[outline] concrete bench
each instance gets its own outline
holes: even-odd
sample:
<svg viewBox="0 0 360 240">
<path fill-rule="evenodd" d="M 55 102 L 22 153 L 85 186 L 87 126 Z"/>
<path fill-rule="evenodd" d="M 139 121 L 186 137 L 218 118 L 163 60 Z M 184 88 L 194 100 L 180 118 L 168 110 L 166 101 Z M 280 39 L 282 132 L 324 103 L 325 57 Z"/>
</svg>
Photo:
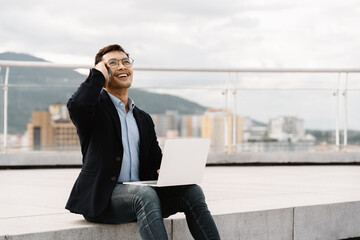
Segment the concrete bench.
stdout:
<svg viewBox="0 0 360 240">
<path fill-rule="evenodd" d="M 219 229 L 222 239 L 227 240 L 241 239 L 252 240 L 306 240 L 319 239 L 324 240 L 357 239 L 360 235 L 360 202 L 348 202 L 278 209 L 248 212 L 242 212 L 213 215 Z M 131 240 L 140 239 L 136 223 L 113 225 L 95 224 L 86 222 L 82 217 L 83 216 L 67 213 L 36 216 L 16 217 L 12 218 L 0 219 L 0 240 L 7 239 L 18 240 L 73 239 L 80 240 L 99 239 L 103 240 L 118 239 L 122 239 Z M 164 220 L 170 240 L 181 240 L 192 239 L 187 226 L 185 218 L 182 214 L 179 214 Z"/>
</svg>

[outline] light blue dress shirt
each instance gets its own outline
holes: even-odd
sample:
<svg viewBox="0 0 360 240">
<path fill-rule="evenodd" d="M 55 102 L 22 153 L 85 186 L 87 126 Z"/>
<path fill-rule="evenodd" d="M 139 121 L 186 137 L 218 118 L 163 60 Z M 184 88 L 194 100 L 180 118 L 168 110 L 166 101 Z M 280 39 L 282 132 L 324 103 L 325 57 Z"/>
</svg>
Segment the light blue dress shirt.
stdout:
<svg viewBox="0 0 360 240">
<path fill-rule="evenodd" d="M 121 169 L 118 181 L 119 182 L 139 181 L 139 133 L 135 118 L 134 119 L 133 110 L 135 105 L 132 99 L 128 98 L 128 102 L 129 110 L 126 114 L 125 104 L 119 99 L 109 93 L 109 95 L 115 106 L 120 119 L 122 139 L 123 149 L 123 156 Z"/>
</svg>

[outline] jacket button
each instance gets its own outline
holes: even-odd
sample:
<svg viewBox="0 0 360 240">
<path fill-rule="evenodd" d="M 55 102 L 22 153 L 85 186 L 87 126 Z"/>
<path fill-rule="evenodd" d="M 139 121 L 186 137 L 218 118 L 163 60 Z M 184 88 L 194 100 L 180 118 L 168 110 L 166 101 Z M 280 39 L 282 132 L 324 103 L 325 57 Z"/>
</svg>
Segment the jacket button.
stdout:
<svg viewBox="0 0 360 240">
<path fill-rule="evenodd" d="M 114 176 L 110 178 L 112 179 L 110 180 L 115 181 L 116 179 L 116 177 Z"/>
<path fill-rule="evenodd" d="M 118 163 L 121 159 L 119 156 L 115 158 L 115 159 Z"/>
</svg>

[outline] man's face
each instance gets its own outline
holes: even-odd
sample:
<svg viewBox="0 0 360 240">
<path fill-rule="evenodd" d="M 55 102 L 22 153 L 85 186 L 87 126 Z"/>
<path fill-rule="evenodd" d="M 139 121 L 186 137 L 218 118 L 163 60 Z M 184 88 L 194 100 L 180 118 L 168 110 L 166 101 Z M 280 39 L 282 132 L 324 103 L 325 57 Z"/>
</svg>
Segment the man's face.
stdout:
<svg viewBox="0 0 360 240">
<path fill-rule="evenodd" d="M 118 51 L 111 51 L 102 56 L 106 64 L 110 59 L 115 59 L 113 58 L 120 60 L 119 65 L 115 68 L 111 68 L 111 80 L 108 86 L 107 87 L 108 89 L 113 90 L 125 88 L 129 88 L 131 86 L 133 79 L 133 71 L 132 67 L 125 67 L 122 63 L 121 59 L 127 58 L 127 56 L 124 52 Z"/>
</svg>

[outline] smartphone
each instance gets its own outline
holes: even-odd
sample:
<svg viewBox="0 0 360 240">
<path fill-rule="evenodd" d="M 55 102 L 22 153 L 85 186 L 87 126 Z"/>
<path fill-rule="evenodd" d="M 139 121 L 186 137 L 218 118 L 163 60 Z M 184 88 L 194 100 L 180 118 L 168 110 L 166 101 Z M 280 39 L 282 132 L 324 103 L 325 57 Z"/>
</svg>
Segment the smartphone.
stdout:
<svg viewBox="0 0 360 240">
<path fill-rule="evenodd" d="M 109 80 L 108 79 L 108 84 L 110 84 L 111 80 L 111 69 L 109 68 L 107 68 L 108 72 L 108 76 Z"/>
</svg>

